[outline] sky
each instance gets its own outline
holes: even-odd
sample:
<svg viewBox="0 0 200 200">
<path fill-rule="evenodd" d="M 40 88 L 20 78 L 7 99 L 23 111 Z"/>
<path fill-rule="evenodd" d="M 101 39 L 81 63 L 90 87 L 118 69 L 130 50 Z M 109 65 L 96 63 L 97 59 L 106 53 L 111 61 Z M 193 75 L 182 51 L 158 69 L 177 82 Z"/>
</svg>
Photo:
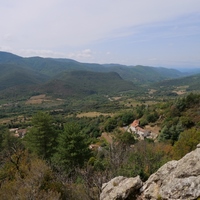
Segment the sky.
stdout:
<svg viewBox="0 0 200 200">
<path fill-rule="evenodd" d="M 68 58 L 83 62 L 104 64 L 105 63 L 115 63 L 129 65 L 142 65 L 159 67 L 182 68 L 200 68 L 200 0 L 33 0 L 0 0 L 0 51 L 7 51 L 25 57 L 39 56 L 43 57 L 64 58 Z"/>
</svg>

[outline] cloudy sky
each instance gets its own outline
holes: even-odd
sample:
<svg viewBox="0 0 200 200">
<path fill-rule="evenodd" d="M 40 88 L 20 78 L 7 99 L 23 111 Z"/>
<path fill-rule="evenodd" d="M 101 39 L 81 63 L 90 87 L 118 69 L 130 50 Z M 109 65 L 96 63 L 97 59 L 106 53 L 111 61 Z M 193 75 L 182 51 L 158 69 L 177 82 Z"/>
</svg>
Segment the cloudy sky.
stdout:
<svg viewBox="0 0 200 200">
<path fill-rule="evenodd" d="M 0 0 L 0 51 L 8 51 L 24 57 L 35 56 L 69 58 L 84 62 L 109 63 L 117 63 L 131 65 L 135 65 L 139 64 L 152 66 L 175 67 L 200 67 L 200 0 L 33 0 Z"/>
</svg>

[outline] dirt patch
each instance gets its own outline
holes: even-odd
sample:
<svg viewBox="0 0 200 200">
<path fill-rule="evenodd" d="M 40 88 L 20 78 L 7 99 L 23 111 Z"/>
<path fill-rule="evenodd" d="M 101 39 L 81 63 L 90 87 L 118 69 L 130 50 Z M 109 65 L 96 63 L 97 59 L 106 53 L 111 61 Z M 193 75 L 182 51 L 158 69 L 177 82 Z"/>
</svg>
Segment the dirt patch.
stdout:
<svg viewBox="0 0 200 200">
<path fill-rule="evenodd" d="M 186 93 L 186 89 L 190 86 L 186 85 L 184 86 L 180 86 L 176 88 L 173 92 L 179 95 L 182 95 Z"/>
<path fill-rule="evenodd" d="M 182 95 L 186 93 L 186 91 L 171 91 L 179 95 Z"/>
<path fill-rule="evenodd" d="M 143 128 L 145 128 L 145 130 L 150 130 L 151 132 L 156 134 L 157 136 L 159 133 L 160 127 L 156 126 L 158 125 L 154 126 L 147 125 Z"/>
<path fill-rule="evenodd" d="M 11 119 L 1 119 L 0 122 L 0 124 L 6 124 L 10 123 Z"/>
<path fill-rule="evenodd" d="M 31 100 L 43 99 L 47 96 L 44 94 L 40 94 L 42 95 L 33 96 L 29 99 Z"/>
<path fill-rule="evenodd" d="M 46 95 L 44 94 L 40 94 L 42 95 L 32 96 L 28 101 L 27 99 L 26 104 L 41 104 L 45 101 L 50 101 L 46 99 Z"/>
<path fill-rule="evenodd" d="M 152 89 L 150 89 L 149 92 L 149 94 L 152 94 L 156 92 L 158 90 Z"/>
<path fill-rule="evenodd" d="M 77 117 L 81 118 L 82 117 L 97 117 L 101 115 L 106 116 L 110 116 L 114 115 L 110 113 L 106 113 L 94 112 L 85 112 L 87 113 L 83 113 L 77 114 Z"/>
<path fill-rule="evenodd" d="M 112 97 L 113 100 L 119 100 L 123 97 Z"/>
</svg>

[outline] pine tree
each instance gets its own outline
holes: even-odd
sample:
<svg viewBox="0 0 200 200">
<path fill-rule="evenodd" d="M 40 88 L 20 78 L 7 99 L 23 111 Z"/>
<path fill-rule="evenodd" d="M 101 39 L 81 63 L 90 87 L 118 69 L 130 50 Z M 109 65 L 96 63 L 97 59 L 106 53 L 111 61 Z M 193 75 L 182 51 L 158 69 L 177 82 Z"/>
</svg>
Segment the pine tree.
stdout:
<svg viewBox="0 0 200 200">
<path fill-rule="evenodd" d="M 90 154 L 89 146 L 87 137 L 86 135 L 82 133 L 80 128 L 77 124 L 73 123 L 69 123 L 64 125 L 64 132 L 59 135 L 58 140 L 58 145 L 57 152 L 55 156 L 57 163 L 59 163 L 68 171 L 72 169 L 72 171 L 74 167 L 81 167 L 83 166 L 85 161 L 88 161 Z"/>
<path fill-rule="evenodd" d="M 26 136 L 25 139 L 28 150 L 29 149 L 41 157 L 45 159 L 50 159 L 54 152 L 55 147 L 56 143 L 55 143 L 57 135 L 56 132 L 53 127 L 53 121 L 52 117 L 48 114 L 43 112 L 38 112 L 37 114 L 33 116 L 32 121 L 33 126 L 31 127 Z"/>
<path fill-rule="evenodd" d="M 169 140 L 171 136 L 170 133 L 170 132 L 167 126 L 165 125 L 162 129 L 160 134 L 159 137 L 159 141 L 164 141 Z"/>
</svg>

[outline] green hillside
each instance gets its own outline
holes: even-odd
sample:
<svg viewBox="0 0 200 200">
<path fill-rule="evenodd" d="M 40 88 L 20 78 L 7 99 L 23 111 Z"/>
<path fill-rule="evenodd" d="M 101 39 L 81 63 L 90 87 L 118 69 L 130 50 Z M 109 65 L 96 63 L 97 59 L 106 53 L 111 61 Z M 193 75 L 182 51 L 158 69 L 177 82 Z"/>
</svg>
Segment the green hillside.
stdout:
<svg viewBox="0 0 200 200">
<path fill-rule="evenodd" d="M 194 75 L 186 77 L 170 80 L 165 80 L 161 82 L 155 83 L 152 85 L 156 88 L 162 88 L 162 90 L 169 90 L 176 89 L 178 87 L 185 87 L 187 91 L 191 91 L 195 90 L 199 91 L 200 89 L 200 74 L 196 74 L 198 75 Z"/>
<path fill-rule="evenodd" d="M 109 68 L 106 69 L 109 71 L 114 71 L 120 74 L 121 77 L 126 80 L 130 80 L 131 81 L 139 84 L 144 83 L 146 84 L 147 83 L 157 82 L 162 80 L 176 78 L 183 76 L 185 75 L 179 71 L 174 69 L 170 69 L 159 67 L 151 67 L 138 65 L 136 66 L 129 66 L 119 65 L 115 65 L 111 64 L 113 65 L 105 65 Z"/>
<path fill-rule="evenodd" d="M 62 72 L 79 70 L 98 72 L 116 72 L 125 80 L 131 81 L 135 83 L 142 84 L 146 84 L 159 81 L 166 79 L 170 79 L 185 76 L 185 74 L 177 70 L 164 68 L 160 68 L 144 66 L 130 66 L 115 64 L 109 64 L 103 65 L 95 63 L 81 63 L 71 59 L 60 59 L 48 58 L 34 57 L 26 58 L 20 57 L 10 53 L 4 52 L 0 52 L 0 64 L 14 64 L 18 67 L 28 68 L 34 71 L 50 77 L 57 75 Z"/>
<path fill-rule="evenodd" d="M 21 67 L 16 67 L 16 65 L 12 64 L 0 64 L 0 90 L 4 90 L 12 87 L 23 86 L 27 86 L 39 84 L 47 80 L 48 78 L 48 77 L 37 72 L 27 69 L 25 69 Z"/>
<path fill-rule="evenodd" d="M 6 52 L 4 52 L 0 51 L 0 63 L 8 63 L 17 62 L 21 62 L 19 61 L 24 59 L 23 58 L 14 54 Z"/>
<path fill-rule="evenodd" d="M 63 73 L 58 76 L 53 80 L 39 87 L 38 90 L 42 92 L 46 92 L 53 95 L 62 96 L 82 96 L 94 94 L 116 94 L 114 93 L 130 90 L 134 90 L 135 88 L 134 84 L 132 82 L 124 81 L 118 74 L 114 72 L 104 73 L 97 72 L 81 71 L 74 71 L 70 72 L 67 72 Z"/>
</svg>

